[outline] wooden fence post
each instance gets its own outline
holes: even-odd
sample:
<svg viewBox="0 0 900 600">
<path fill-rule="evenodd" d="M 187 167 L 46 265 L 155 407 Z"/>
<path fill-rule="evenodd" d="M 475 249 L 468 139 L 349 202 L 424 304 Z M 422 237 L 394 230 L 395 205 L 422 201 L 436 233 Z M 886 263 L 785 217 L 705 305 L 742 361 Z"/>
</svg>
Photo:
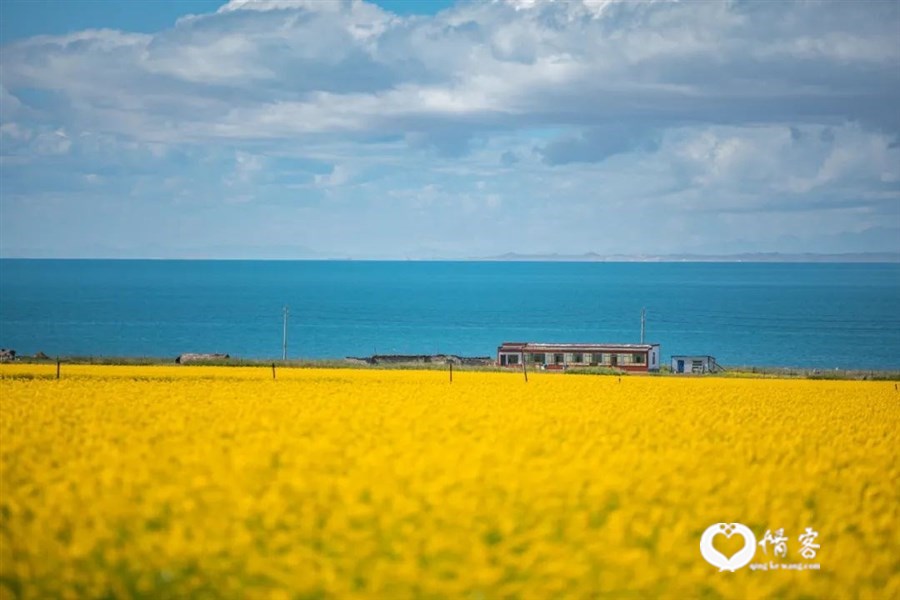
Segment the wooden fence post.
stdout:
<svg viewBox="0 0 900 600">
<path fill-rule="evenodd" d="M 56 358 L 56 379 L 59 380 L 60 378 L 60 360 L 58 356 Z"/>
<path fill-rule="evenodd" d="M 271 366 L 272 370 L 272 375 L 274 381 L 276 378 L 276 372 L 275 363 L 273 362 Z"/>
</svg>

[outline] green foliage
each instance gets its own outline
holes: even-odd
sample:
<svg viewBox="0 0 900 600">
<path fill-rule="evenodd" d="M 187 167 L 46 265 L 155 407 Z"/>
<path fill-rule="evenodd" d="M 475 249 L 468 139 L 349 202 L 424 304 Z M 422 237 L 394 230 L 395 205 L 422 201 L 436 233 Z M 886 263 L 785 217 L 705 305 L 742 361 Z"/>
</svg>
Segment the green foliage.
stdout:
<svg viewBox="0 0 900 600">
<path fill-rule="evenodd" d="M 616 376 L 627 375 L 628 372 L 620 369 L 605 367 L 572 367 L 564 371 L 565 374 L 580 375 L 605 375 Z"/>
</svg>

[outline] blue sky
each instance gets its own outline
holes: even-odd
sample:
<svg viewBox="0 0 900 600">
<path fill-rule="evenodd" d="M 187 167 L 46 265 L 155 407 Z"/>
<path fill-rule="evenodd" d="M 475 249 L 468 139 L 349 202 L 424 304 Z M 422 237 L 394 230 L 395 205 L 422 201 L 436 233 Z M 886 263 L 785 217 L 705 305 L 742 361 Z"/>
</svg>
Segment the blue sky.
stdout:
<svg viewBox="0 0 900 600">
<path fill-rule="evenodd" d="M 179 18 L 188 14 L 200 14 L 214 12 L 228 3 L 227 0 L 89 0 L 3 0 L 0 7 L 0 42 L 4 43 L 37 35 L 60 35 L 88 29 L 115 29 L 135 32 L 152 33 L 173 27 Z M 453 5 L 452 0 L 380 0 L 374 4 L 399 15 L 432 15 Z"/>
<path fill-rule="evenodd" d="M 206 2 L 4 2 L 0 14 L 0 256 L 326 258 L 467 258 L 507 253 L 578 253 L 900 252 L 900 2 L 709 3 L 499 0 L 490 2 L 381 2 L 305 0 Z"/>
</svg>

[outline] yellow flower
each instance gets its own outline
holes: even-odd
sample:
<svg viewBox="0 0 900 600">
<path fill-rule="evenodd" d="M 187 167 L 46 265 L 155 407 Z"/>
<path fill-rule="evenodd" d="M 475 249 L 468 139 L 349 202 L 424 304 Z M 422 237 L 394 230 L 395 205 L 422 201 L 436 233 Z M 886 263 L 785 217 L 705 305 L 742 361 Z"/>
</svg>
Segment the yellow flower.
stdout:
<svg viewBox="0 0 900 600">
<path fill-rule="evenodd" d="M 262 368 L 64 366 L 62 380 L 55 380 L 55 366 L 0 365 L 0 598 L 88 597 L 411 598 L 763 597 L 896 597 L 900 579 L 895 564 L 900 481 L 900 399 L 892 383 L 657 377 L 574 377 L 533 372 L 527 385 L 519 374 L 457 372 L 451 386 L 445 373 L 430 371 L 280 370 L 276 381 Z M 698 552 L 701 532 L 717 522 L 743 522 L 761 539 L 765 530 L 783 528 L 788 535 L 788 563 L 820 562 L 821 571 L 719 573 Z M 802 558 L 798 537 L 809 526 L 820 534 L 815 561 Z"/>
</svg>

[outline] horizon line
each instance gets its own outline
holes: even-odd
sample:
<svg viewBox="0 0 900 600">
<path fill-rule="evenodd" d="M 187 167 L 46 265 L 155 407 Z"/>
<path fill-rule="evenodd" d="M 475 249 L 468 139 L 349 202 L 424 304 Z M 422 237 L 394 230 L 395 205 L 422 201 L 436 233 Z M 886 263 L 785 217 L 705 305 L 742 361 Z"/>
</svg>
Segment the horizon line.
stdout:
<svg viewBox="0 0 900 600">
<path fill-rule="evenodd" d="M 684 253 L 660 254 L 602 254 L 596 253 L 574 254 L 522 254 L 511 252 L 493 256 L 479 257 L 363 257 L 341 256 L 298 257 L 244 257 L 224 256 L 220 257 L 180 256 L 167 257 L 157 256 L 0 256 L 0 260 L 49 261 L 151 261 L 268 262 L 486 262 L 507 263 L 511 262 L 558 263 L 731 263 L 739 262 L 756 263 L 854 263 L 887 264 L 900 263 L 900 252 L 867 251 L 831 253 L 819 252 L 755 252 L 720 254 Z"/>
</svg>

